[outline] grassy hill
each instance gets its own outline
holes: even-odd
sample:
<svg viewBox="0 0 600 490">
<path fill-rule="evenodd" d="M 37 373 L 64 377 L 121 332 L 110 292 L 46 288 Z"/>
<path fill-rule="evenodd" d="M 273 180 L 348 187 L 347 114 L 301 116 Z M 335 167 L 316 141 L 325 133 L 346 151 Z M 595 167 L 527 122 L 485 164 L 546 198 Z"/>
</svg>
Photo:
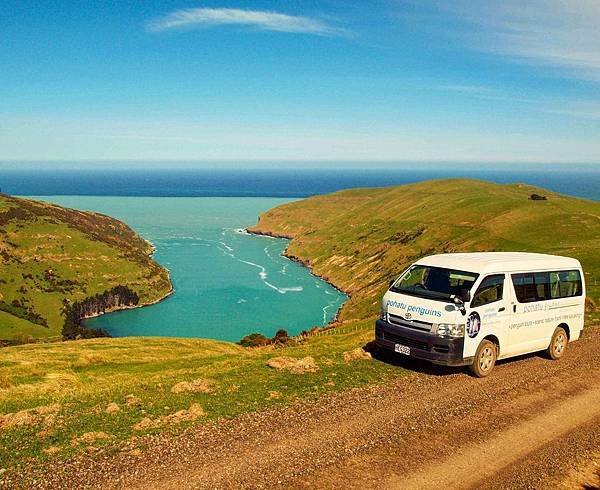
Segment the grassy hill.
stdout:
<svg viewBox="0 0 600 490">
<path fill-rule="evenodd" d="M 119 285 L 127 286 L 138 294 L 142 304 L 158 300 L 171 290 L 167 271 L 150 258 L 152 246 L 122 222 L 100 214 L 67 209 L 46 203 L 0 195 L 0 340 L 24 340 L 28 338 L 49 338 L 59 336 L 64 319 L 61 313 L 65 302 L 79 301 Z"/>
<path fill-rule="evenodd" d="M 245 349 L 230 343 L 198 339 L 156 339 L 142 338 L 100 339 L 9 347 L 0 351 L 0 448 L 0 470 L 7 467 L 6 478 L 14 471 L 60 461 L 81 452 L 144 451 L 146 433 L 177 432 L 192 424 L 290 402 L 298 398 L 315 398 L 326 392 L 388 380 L 411 373 L 397 366 L 365 358 L 356 350 L 372 339 L 373 317 L 378 313 L 380 296 L 388 280 L 421 255 L 442 251 L 479 250 L 518 250 L 551 252 L 579 257 L 586 270 L 590 296 L 598 301 L 599 289 L 594 281 L 600 277 L 600 203 L 567 197 L 527 186 L 511 185 L 504 186 L 476 181 L 451 180 L 424 183 L 386 189 L 368 189 L 345 191 L 286 204 L 264 214 L 254 231 L 293 237 L 288 253 L 310 264 L 314 270 L 353 295 L 343 310 L 341 325 L 298 343 L 276 348 Z M 268 367 L 269 359 L 283 356 L 294 358 L 312 357 L 317 369 L 302 373 Z M 80 243 L 79 254 L 89 253 L 89 272 L 107 265 Z M 548 201 L 532 201 L 527 198 L 533 193 L 547 195 Z M 10 240 L 26 240 L 14 232 L 18 222 L 12 224 Z M 75 227 L 63 225 L 70 236 L 75 236 Z M 33 223 L 25 222 L 24 231 L 36 226 L 37 216 Z M 43 270 L 37 269 L 33 277 L 39 277 Z M 96 245 L 110 247 L 105 241 Z"/>
<path fill-rule="evenodd" d="M 142 338 L 107 338 L 5 347 L 0 352 L 0 485 L 11 489 L 10 480 L 3 481 L 2 469 L 11 470 L 3 476 L 10 479 L 10 471 L 30 470 L 84 452 L 93 454 L 120 451 L 145 450 L 145 434 L 178 433 L 191 424 L 211 421 L 302 399 L 315 399 L 324 393 L 383 381 L 409 373 L 392 365 L 359 358 L 349 359 L 347 354 L 372 339 L 371 320 L 360 323 L 352 323 L 296 345 L 247 349 L 232 343 L 198 339 Z M 302 373 L 271 368 L 266 364 L 273 358 L 283 356 L 295 358 L 313 357 L 315 368 Z"/>
<path fill-rule="evenodd" d="M 344 305 L 340 316 L 341 320 L 369 317 L 377 313 L 380 299 L 389 281 L 415 260 L 425 255 L 443 252 L 492 251 L 527 251 L 572 256 L 580 260 L 585 270 L 589 297 L 599 304 L 600 295 L 600 203 L 561 195 L 522 184 L 500 185 L 482 181 L 455 179 L 423 182 L 404 186 L 388 188 L 348 190 L 282 205 L 263 214 L 258 224 L 249 231 L 293 238 L 287 253 L 310 265 L 314 272 L 326 278 L 351 295 L 351 299 Z M 546 195 L 547 200 L 529 200 L 530 194 Z"/>
</svg>

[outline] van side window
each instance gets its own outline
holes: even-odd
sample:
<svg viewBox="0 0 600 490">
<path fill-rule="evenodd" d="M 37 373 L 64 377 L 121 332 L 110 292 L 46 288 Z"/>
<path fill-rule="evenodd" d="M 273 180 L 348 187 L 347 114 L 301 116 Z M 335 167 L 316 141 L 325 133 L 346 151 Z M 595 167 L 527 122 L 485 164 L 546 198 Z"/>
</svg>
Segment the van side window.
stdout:
<svg viewBox="0 0 600 490">
<path fill-rule="evenodd" d="M 580 273 L 577 269 L 570 271 L 541 272 L 514 274 L 511 276 L 518 302 L 523 303 L 578 296 L 582 295 L 582 285 Z"/>
<path fill-rule="evenodd" d="M 538 301 L 537 290 L 535 286 L 534 275 L 530 273 L 525 274 L 514 274 L 511 276 L 517 299 L 521 303 Z"/>
<path fill-rule="evenodd" d="M 534 274 L 534 279 L 537 295 L 538 301 L 542 301 L 544 300 L 551 299 L 550 288 L 550 274 L 547 272 L 539 272 Z"/>
<path fill-rule="evenodd" d="M 567 297 L 580 296 L 582 292 L 581 276 L 578 270 L 573 270 L 569 271 L 550 272 L 551 298 L 563 298 Z"/>
<path fill-rule="evenodd" d="M 481 306 L 501 300 L 503 298 L 504 274 L 497 274 L 485 277 L 482 281 L 475 294 L 471 303 L 471 307 L 476 307 Z"/>
</svg>

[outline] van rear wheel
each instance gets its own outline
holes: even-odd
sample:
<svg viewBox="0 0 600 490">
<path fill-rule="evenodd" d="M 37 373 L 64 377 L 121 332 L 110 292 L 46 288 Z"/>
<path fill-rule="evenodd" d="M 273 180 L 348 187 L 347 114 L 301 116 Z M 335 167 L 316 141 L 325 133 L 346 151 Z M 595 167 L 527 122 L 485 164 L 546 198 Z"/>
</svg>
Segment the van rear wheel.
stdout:
<svg viewBox="0 0 600 490">
<path fill-rule="evenodd" d="M 495 344 L 488 340 L 483 340 L 476 351 L 473 362 L 470 367 L 471 370 L 476 377 L 485 377 L 489 375 L 494 367 L 497 357 L 497 349 Z"/>
<path fill-rule="evenodd" d="M 568 337 L 566 331 L 561 327 L 557 327 L 553 335 L 549 346 L 547 349 L 547 353 L 549 357 L 553 360 L 557 360 L 564 356 L 567 348 L 568 342 Z"/>
</svg>

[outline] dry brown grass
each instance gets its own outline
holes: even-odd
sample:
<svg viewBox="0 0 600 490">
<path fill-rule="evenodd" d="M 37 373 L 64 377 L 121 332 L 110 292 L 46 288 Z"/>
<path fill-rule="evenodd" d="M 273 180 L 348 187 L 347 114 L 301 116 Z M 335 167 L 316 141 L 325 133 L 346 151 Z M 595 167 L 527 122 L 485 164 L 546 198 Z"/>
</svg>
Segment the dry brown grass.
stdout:
<svg viewBox="0 0 600 490">
<path fill-rule="evenodd" d="M 54 403 L 53 405 L 41 406 L 31 409 L 26 409 L 11 413 L 0 415 L 0 431 L 14 429 L 12 428 L 19 427 L 37 425 L 43 424 L 49 426 L 53 424 L 57 413 L 59 412 L 61 407 L 58 403 Z"/>
<path fill-rule="evenodd" d="M 195 420 L 206 415 L 204 409 L 199 404 L 194 403 L 187 409 L 179 410 L 171 414 L 155 418 L 146 417 L 144 418 L 134 426 L 134 430 L 142 431 L 141 430 L 155 429 L 170 425 L 174 425 Z"/>
<path fill-rule="evenodd" d="M 215 387 L 216 383 L 211 380 L 200 378 L 189 381 L 183 381 L 176 384 L 171 388 L 171 393 L 181 393 L 185 392 L 200 393 L 211 393 L 215 391 Z"/>
<path fill-rule="evenodd" d="M 309 356 L 302 358 L 294 358 L 283 356 L 269 359 L 266 365 L 277 370 L 287 370 L 295 374 L 313 373 L 319 370 L 319 367 L 316 363 L 313 357 Z"/>
</svg>

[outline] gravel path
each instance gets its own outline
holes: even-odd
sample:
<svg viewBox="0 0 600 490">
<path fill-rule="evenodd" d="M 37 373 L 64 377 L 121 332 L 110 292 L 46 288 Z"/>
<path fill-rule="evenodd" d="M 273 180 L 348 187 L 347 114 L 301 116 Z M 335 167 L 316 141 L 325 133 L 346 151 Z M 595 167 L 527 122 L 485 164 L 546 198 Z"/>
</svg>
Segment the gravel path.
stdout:
<svg viewBox="0 0 600 490">
<path fill-rule="evenodd" d="M 30 487 L 63 488 L 159 488 L 180 490 L 190 488 L 340 487 L 357 488 L 440 488 L 548 488 L 575 485 L 571 472 L 578 465 L 590 465 L 600 446 L 600 327 L 586 330 L 583 340 L 571 345 L 566 357 L 557 363 L 535 355 L 499 364 L 493 374 L 485 379 L 473 379 L 463 370 L 446 370 L 408 361 L 404 364 L 416 373 L 385 385 L 368 387 L 325 396 L 316 403 L 299 403 L 287 407 L 243 415 L 232 420 L 193 427 L 179 437 L 155 436 L 147 439 L 148 448 L 143 454 L 134 456 L 126 451 L 113 456 L 83 456 L 44 475 L 21 475 L 10 484 Z"/>
</svg>

